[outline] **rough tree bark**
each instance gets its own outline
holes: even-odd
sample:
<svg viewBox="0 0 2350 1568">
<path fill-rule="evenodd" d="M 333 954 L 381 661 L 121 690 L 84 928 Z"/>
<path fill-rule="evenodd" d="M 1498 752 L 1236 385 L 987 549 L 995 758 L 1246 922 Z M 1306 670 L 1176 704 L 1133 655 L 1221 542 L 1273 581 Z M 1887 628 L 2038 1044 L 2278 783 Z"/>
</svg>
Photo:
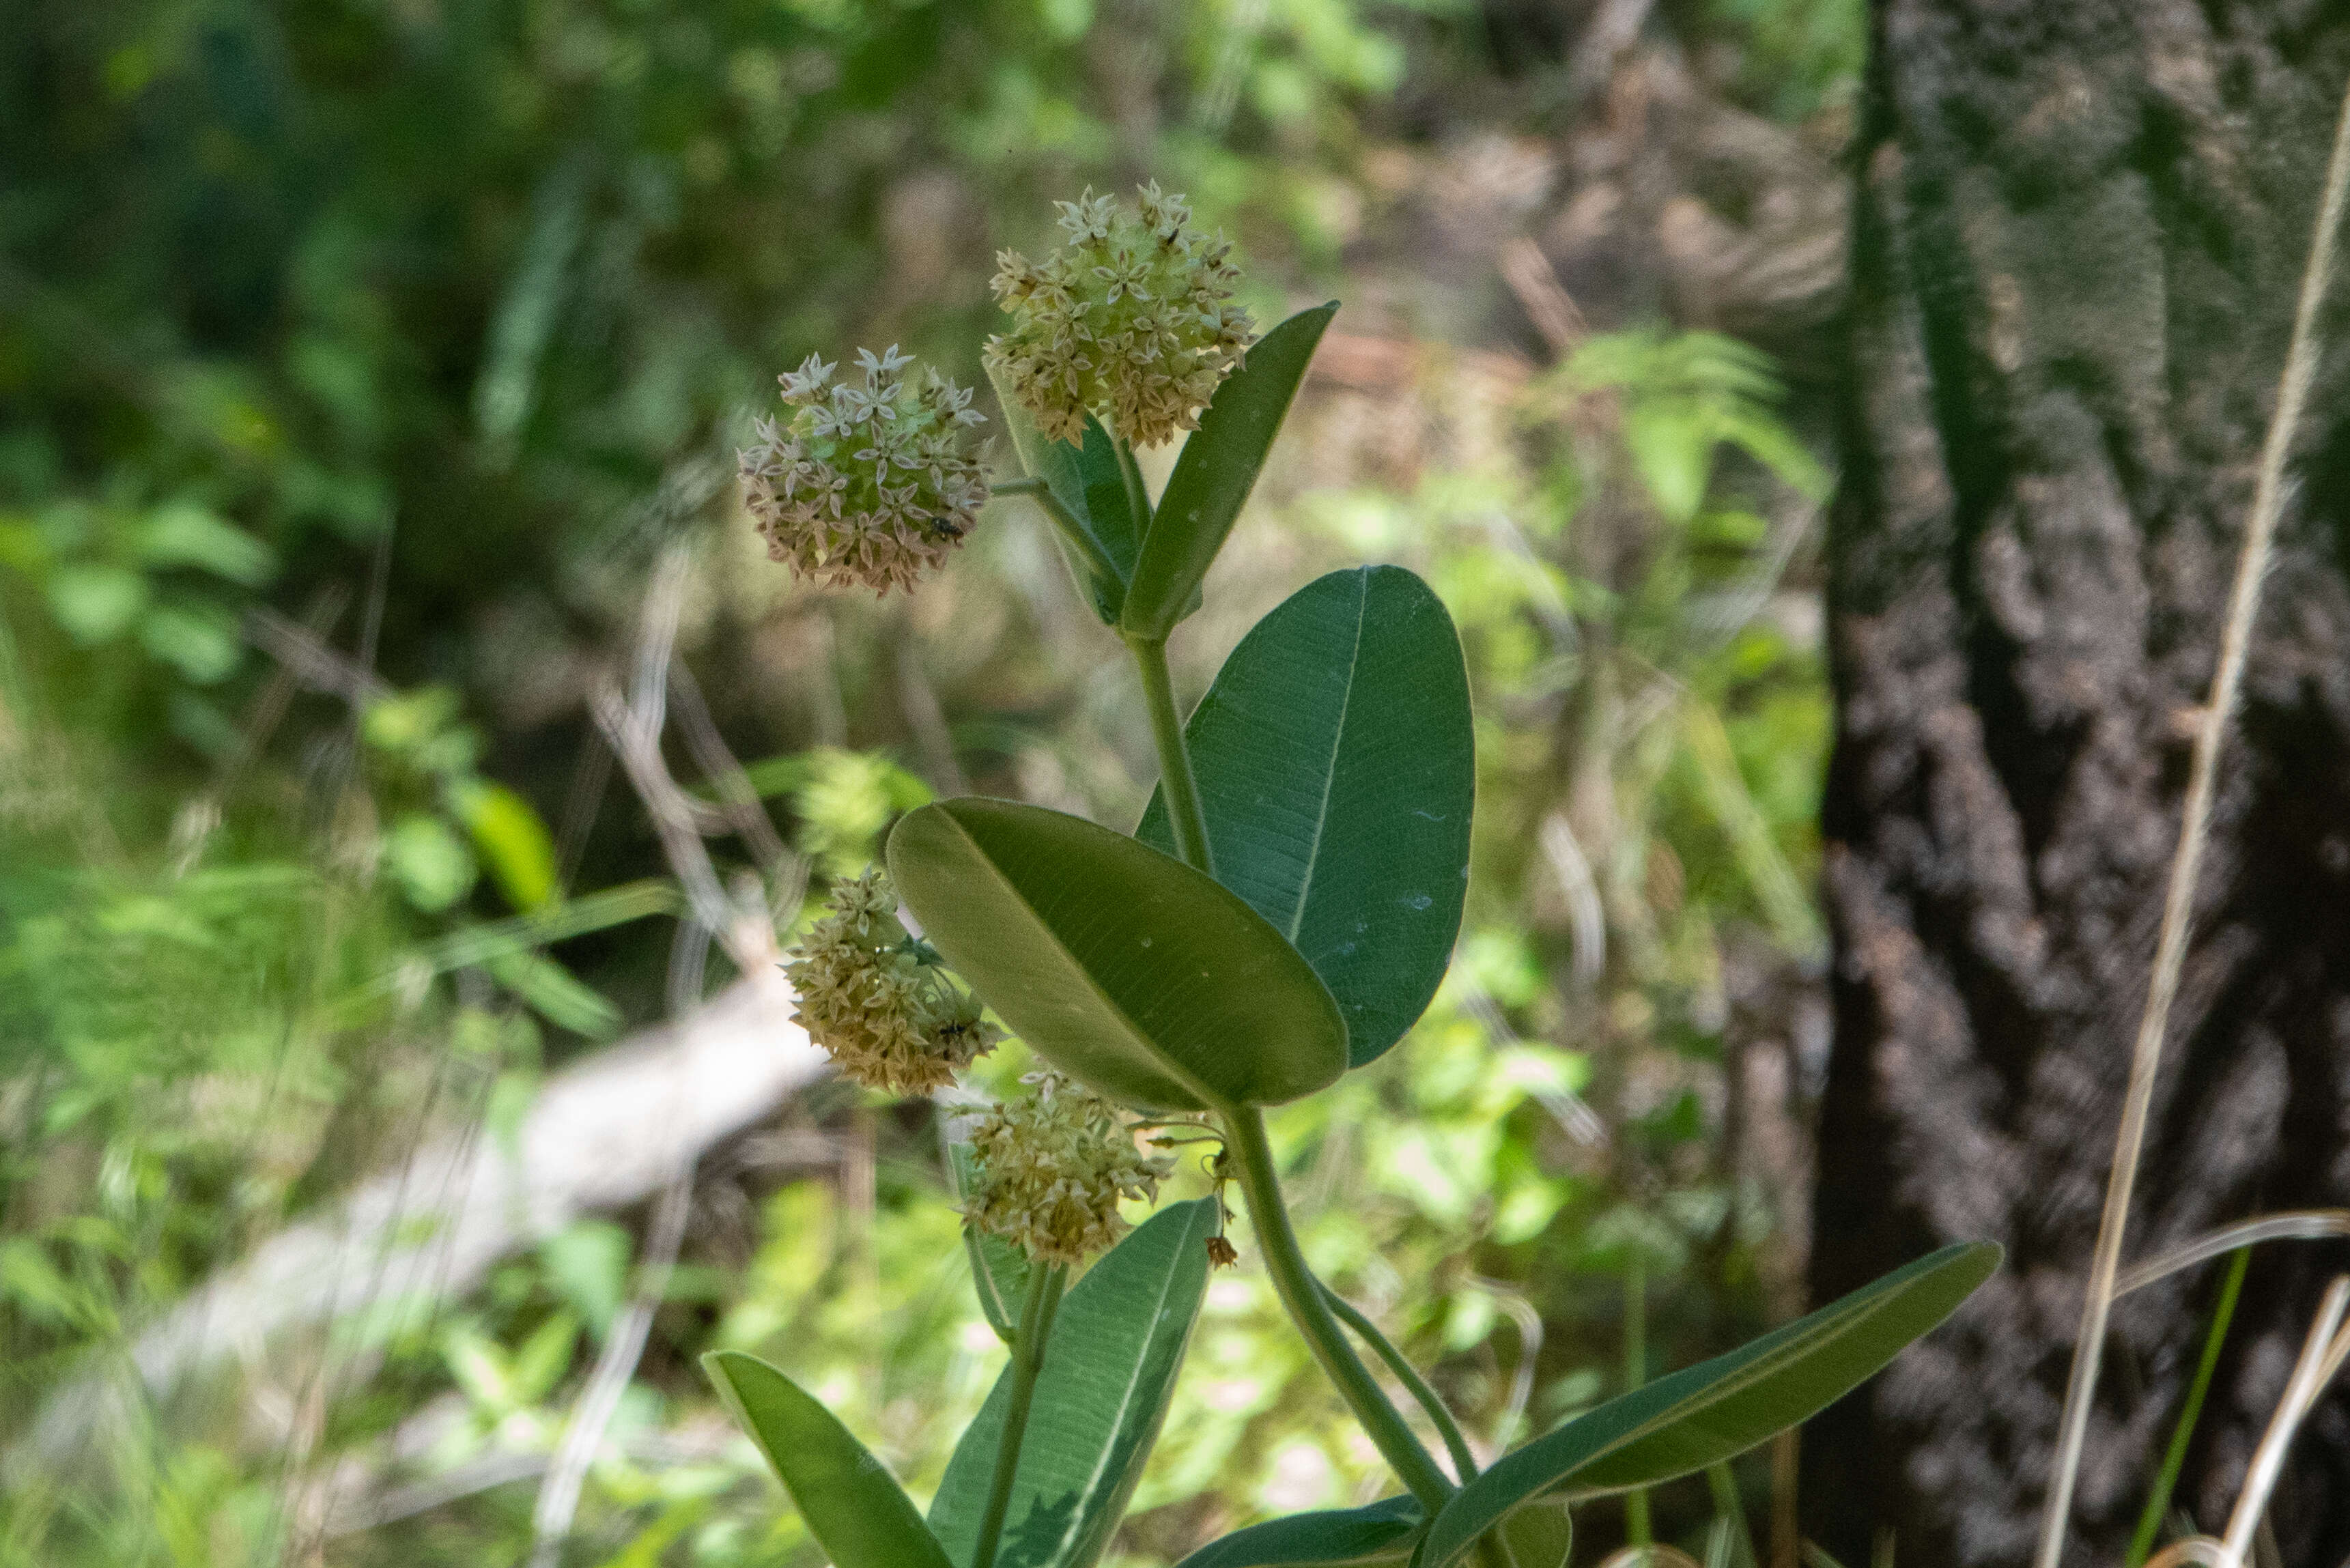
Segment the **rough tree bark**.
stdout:
<svg viewBox="0 0 2350 1568">
<path fill-rule="evenodd" d="M 2010 1265 L 1950 1327 L 1809 1430 L 1804 1443 L 1806 1531 L 1847 1563 L 1866 1562 L 1877 1528 L 1896 1530 L 1901 1566 L 2025 1563 L 2033 1543 L 2183 790 L 2191 719 L 2205 692 L 2350 51 L 2350 6 L 2220 0 L 1882 0 L 1858 140 L 1841 494 L 1832 542 L 1832 650 L 1840 718 L 1825 818 L 1836 1039 L 1823 1113 L 1812 1287 L 1825 1300 L 1948 1240 L 1982 1236 L 2006 1243 Z M 2212 843 L 2126 1260 L 2251 1212 L 2350 1202 L 2350 288 L 2337 283 L 2323 371 L 2222 778 Z M 2199 1346 L 2210 1273 L 2143 1292 L 2121 1304 L 2090 1437 L 2069 1563 L 2117 1563 Z M 2342 1247 L 2284 1242 L 2258 1257 L 2178 1498 L 2206 1529 L 2220 1525 L 2326 1275 L 2350 1265 Z M 2304 1431 L 2272 1515 L 2288 1564 L 2334 1568 L 2350 1550 L 2350 1410 L 2337 1395 Z"/>
</svg>

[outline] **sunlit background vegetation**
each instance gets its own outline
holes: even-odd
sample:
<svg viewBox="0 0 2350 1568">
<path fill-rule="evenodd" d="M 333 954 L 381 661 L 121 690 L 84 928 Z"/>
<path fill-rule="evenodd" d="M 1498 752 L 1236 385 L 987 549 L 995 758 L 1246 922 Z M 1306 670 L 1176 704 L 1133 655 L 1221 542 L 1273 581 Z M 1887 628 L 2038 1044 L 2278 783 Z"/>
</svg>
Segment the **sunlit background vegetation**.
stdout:
<svg viewBox="0 0 2350 1568">
<path fill-rule="evenodd" d="M 513 1145 L 556 1086 L 733 996 L 834 876 L 862 869 L 895 811 L 967 787 L 1130 823 L 1153 781 L 1144 714 L 1032 513 L 1003 501 L 947 574 L 910 602 L 811 592 L 766 564 L 735 500 L 732 453 L 790 365 L 895 340 L 974 382 L 995 249 L 1043 241 L 1055 198 L 1157 178 L 1236 239 L 1260 320 L 1324 296 L 1346 301 L 1279 460 L 1173 652 L 1194 694 L 1250 621 L 1320 570 L 1369 557 L 1426 575 L 1462 628 L 1479 712 L 1480 798 L 1470 909 L 1452 977 L 1415 1033 L 1375 1069 L 1276 1120 L 1315 1263 L 1417 1356 L 1490 1449 L 1792 1315 L 1802 1304 L 1809 1103 L 1825 1059 L 1814 820 L 1828 724 L 1816 590 L 1824 400 L 1806 378 L 1842 236 L 1837 171 L 1863 40 L 1858 0 L 25 0 L 0 7 L 0 1563 L 56 1568 L 278 1564 L 803 1564 L 821 1560 L 693 1367 L 712 1346 L 753 1348 L 800 1376 L 924 1495 L 1003 1358 L 972 1299 L 934 1105 L 882 1104 L 825 1080 L 751 1105 L 685 1175 L 511 1219 L 515 1245 L 464 1255 L 442 1152 Z M 1118 1561 L 1140 1568 L 1265 1513 L 1369 1499 L 1385 1478 L 1275 1309 L 1242 1233 L 1243 1265 L 1219 1276 Z M 1742 1466 L 1736 1501 L 1696 1480 L 1658 1494 L 1659 1533 L 1698 1550 L 1724 1509 L 1768 1542 L 1788 1487 L 1766 1453 Z M 303 1276 L 257 1282 L 239 1262 L 287 1234 L 319 1240 Z M 982 1064 L 981 1087 L 1024 1070 L 1016 1047 Z M 379 1285 L 390 1254 L 442 1262 Z M 323 1313 L 273 1310 L 325 1280 Z M 1620 1520 L 1587 1511 L 1591 1561 Z"/>
</svg>

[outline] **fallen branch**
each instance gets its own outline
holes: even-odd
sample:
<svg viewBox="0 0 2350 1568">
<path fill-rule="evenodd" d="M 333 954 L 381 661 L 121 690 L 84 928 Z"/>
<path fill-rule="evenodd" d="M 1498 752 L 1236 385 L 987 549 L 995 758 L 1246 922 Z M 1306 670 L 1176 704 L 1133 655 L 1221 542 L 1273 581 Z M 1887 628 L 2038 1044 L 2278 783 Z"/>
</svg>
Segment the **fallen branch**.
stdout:
<svg viewBox="0 0 2350 1568">
<path fill-rule="evenodd" d="M 0 1475 L 69 1459 L 126 1401 L 166 1396 L 195 1373 L 232 1356 L 255 1360 L 283 1334 L 464 1294 L 502 1259 L 555 1234 L 583 1215 L 627 1208 L 652 1197 L 712 1145 L 761 1120 L 827 1070 L 828 1061 L 791 1021 L 794 996 L 777 968 L 764 964 L 680 1021 L 641 1033 L 549 1079 L 512 1137 L 464 1131 L 439 1141 L 359 1189 L 328 1218 L 294 1227 L 265 1241 L 245 1262 L 213 1278 L 139 1335 L 126 1352 L 131 1378 L 114 1369 L 95 1371 L 55 1394 L 0 1465 Z"/>
</svg>

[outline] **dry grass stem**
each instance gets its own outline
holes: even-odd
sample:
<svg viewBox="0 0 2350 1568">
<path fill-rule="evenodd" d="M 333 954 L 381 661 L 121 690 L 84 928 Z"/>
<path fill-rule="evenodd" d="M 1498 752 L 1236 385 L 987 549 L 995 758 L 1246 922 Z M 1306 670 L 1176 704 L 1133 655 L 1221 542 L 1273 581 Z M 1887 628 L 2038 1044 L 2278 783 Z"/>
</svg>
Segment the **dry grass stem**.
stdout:
<svg viewBox="0 0 2350 1568">
<path fill-rule="evenodd" d="M 2247 1473 L 2245 1483 L 2225 1534 L 2225 1547 L 2231 1563 L 2242 1563 L 2251 1550 L 2252 1539 L 2278 1479 L 2294 1432 L 2350 1348 L 2350 1340 L 2341 1331 L 2345 1311 L 2350 1311 L 2350 1276 L 2338 1276 L 2330 1286 L 2313 1322 L 2303 1350 Z"/>
<path fill-rule="evenodd" d="M 2234 708 L 2283 495 L 2285 462 L 2321 353 L 2315 320 L 2328 284 L 2346 185 L 2350 187 L 2350 90 L 2345 93 L 2276 404 L 2262 452 L 2252 507 L 2222 630 L 2218 665 L 2193 751 L 2190 776 L 2147 998 L 2133 1053 L 2124 1109 L 2060 1425 L 2056 1459 L 2035 1560 L 2038 1568 L 2058 1568 L 2119 1267 L 2126 1228 L 2168 1022 L 2181 971 L 2214 794 L 2217 761 Z"/>
</svg>

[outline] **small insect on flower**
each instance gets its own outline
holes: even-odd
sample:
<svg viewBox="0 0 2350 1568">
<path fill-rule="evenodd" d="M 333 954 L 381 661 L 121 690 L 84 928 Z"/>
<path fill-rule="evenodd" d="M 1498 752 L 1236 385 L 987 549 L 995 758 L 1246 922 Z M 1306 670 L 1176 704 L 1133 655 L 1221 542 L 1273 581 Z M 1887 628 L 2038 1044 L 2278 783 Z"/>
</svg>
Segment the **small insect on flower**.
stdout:
<svg viewBox="0 0 2350 1568">
<path fill-rule="evenodd" d="M 984 1020 L 978 1002 L 944 971 L 934 950 L 910 935 L 897 918 L 898 900 L 885 871 L 876 868 L 833 889 L 827 913 L 787 955 L 786 973 L 797 993 L 795 1019 L 852 1081 L 889 1093 L 921 1093 L 951 1085 L 956 1072 L 998 1042 L 1001 1033 Z"/>
<path fill-rule="evenodd" d="M 1035 1092 L 1028 1097 L 995 1106 L 973 1128 L 976 1179 L 967 1216 L 975 1226 L 1019 1246 L 1035 1262 L 1074 1264 L 1115 1244 L 1129 1229 L 1118 1211 L 1120 1199 L 1153 1199 L 1159 1181 L 1172 1170 L 1172 1158 L 1143 1156 L 1123 1115 L 1110 1102 L 1056 1073 L 1044 1072 L 1023 1078 Z"/>
<path fill-rule="evenodd" d="M 1192 231 L 1183 198 L 1164 196 L 1155 182 L 1141 188 L 1134 211 L 1087 190 L 1077 202 L 1059 202 L 1066 244 L 1037 264 L 1011 250 L 1000 254 L 993 290 L 1014 323 L 1011 331 L 992 338 L 987 352 L 1016 398 L 1047 436 L 1081 445 L 1087 412 L 1100 414 L 1112 433 L 1136 446 L 1158 445 L 1197 425 L 1199 412 L 1254 338 L 1247 312 L 1230 303 L 1238 271 L 1229 261 L 1229 244 Z"/>
<path fill-rule="evenodd" d="M 905 373 L 913 361 L 892 346 L 879 356 L 858 350 L 863 386 L 833 383 L 836 367 L 812 355 L 797 370 L 779 378 L 787 414 L 754 423 L 755 443 L 738 454 L 744 500 L 775 559 L 827 586 L 911 589 L 921 572 L 940 566 L 973 526 L 989 493 L 983 451 L 966 450 L 965 431 L 984 419 L 969 406 L 971 393 L 927 369 Z"/>
</svg>

